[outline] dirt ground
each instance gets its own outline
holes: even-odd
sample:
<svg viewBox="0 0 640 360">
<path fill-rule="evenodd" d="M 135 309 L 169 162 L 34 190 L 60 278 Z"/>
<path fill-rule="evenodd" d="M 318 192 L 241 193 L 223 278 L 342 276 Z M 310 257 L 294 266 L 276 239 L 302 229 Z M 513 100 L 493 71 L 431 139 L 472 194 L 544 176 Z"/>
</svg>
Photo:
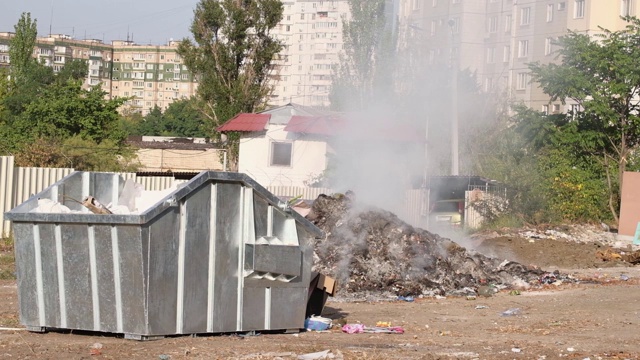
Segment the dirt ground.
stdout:
<svg viewBox="0 0 640 360">
<path fill-rule="evenodd" d="M 640 268 L 617 261 L 604 261 L 597 255 L 608 249 L 604 244 L 580 243 L 549 239 L 535 240 L 514 236 L 500 236 L 473 243 L 480 252 L 549 270 L 559 270 L 581 280 L 577 283 L 548 285 L 538 289 L 521 290 L 518 296 L 505 289 L 493 296 L 469 300 L 463 297 L 419 298 L 412 302 L 390 300 L 373 302 L 330 299 L 323 315 L 334 319 L 373 326 L 381 320 L 403 328 L 405 334 L 347 334 L 336 328 L 326 332 L 305 332 L 297 334 L 258 334 L 253 336 L 223 335 L 195 337 L 186 336 L 165 338 L 157 341 L 139 342 L 105 334 L 52 332 L 40 334 L 6 328 L 19 328 L 15 280 L 0 280 L 0 355 L 0 359 L 295 359 L 300 355 L 329 350 L 328 358 L 345 359 L 640 359 L 640 343 L 638 333 L 640 322 Z M 509 316 L 502 314 L 508 310 L 513 314 Z"/>
</svg>

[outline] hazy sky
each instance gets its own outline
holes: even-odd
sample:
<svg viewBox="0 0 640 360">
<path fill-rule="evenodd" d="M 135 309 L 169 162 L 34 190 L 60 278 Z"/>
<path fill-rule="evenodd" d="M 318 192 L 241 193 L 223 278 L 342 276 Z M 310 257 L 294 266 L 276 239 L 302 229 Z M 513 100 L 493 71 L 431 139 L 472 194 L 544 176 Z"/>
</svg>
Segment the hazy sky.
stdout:
<svg viewBox="0 0 640 360">
<path fill-rule="evenodd" d="M 198 0 L 39 0 L 0 0 L 0 32 L 14 31 L 14 26 L 17 22 L 22 12 L 31 12 L 31 17 L 37 19 L 39 36 L 45 36 L 49 34 L 50 24 L 52 33 L 70 35 L 77 39 L 100 39 L 108 43 L 112 40 L 118 39 L 127 40 L 127 33 L 137 43 L 165 44 L 171 37 L 175 40 L 190 36 L 189 29 L 193 15 L 193 11 Z"/>
</svg>

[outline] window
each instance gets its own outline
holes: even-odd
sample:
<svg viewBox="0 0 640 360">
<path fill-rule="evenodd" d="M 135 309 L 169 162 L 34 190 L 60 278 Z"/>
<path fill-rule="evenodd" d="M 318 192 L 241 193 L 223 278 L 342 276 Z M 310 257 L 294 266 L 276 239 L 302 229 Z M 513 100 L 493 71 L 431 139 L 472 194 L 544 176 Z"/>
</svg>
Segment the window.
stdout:
<svg viewBox="0 0 640 360">
<path fill-rule="evenodd" d="M 451 30 L 453 34 L 457 34 L 459 33 L 460 23 L 459 18 L 457 17 L 450 19 L 451 29 Z"/>
<path fill-rule="evenodd" d="M 621 3 L 621 11 L 620 15 L 624 17 L 625 16 L 631 16 L 632 12 L 632 0 L 622 0 Z"/>
<path fill-rule="evenodd" d="M 575 0 L 574 18 L 582 18 L 584 17 L 585 7 L 585 0 Z"/>
<path fill-rule="evenodd" d="M 303 12 L 300 17 L 301 20 L 304 20 L 305 16 L 305 15 Z"/>
<path fill-rule="evenodd" d="M 552 51 L 552 46 L 553 38 L 549 38 L 551 37 L 545 39 L 545 55 L 550 55 Z"/>
<path fill-rule="evenodd" d="M 292 143 L 288 142 L 271 142 L 271 155 L 270 166 L 291 166 L 292 150 Z"/>
<path fill-rule="evenodd" d="M 526 25 L 530 24 L 531 18 L 531 8 L 529 7 L 525 7 L 521 9 L 520 14 L 520 25 Z"/>
<path fill-rule="evenodd" d="M 503 51 L 503 62 L 508 62 L 510 61 L 511 53 L 511 48 L 509 45 L 505 45 Z"/>
<path fill-rule="evenodd" d="M 432 7 L 436 7 L 438 3 L 438 0 L 432 0 Z"/>
<path fill-rule="evenodd" d="M 491 47 L 492 48 L 487 48 L 486 57 L 486 62 L 489 63 L 494 63 L 495 61 L 495 48 Z"/>
<path fill-rule="evenodd" d="M 496 16 L 494 16 L 489 19 L 488 30 L 489 33 L 493 33 L 497 32 L 498 26 L 498 17 Z"/>
<path fill-rule="evenodd" d="M 548 105 L 543 105 L 542 108 L 542 113 L 546 115 L 550 114 L 549 113 L 549 105 L 547 104 Z"/>
<path fill-rule="evenodd" d="M 484 88 L 485 92 L 490 92 L 492 89 L 493 91 L 493 79 L 489 77 L 487 78 L 485 78 Z"/>
<path fill-rule="evenodd" d="M 505 18 L 505 32 L 510 33 L 511 31 L 512 17 L 511 15 L 507 15 Z"/>
<path fill-rule="evenodd" d="M 549 22 L 553 21 L 554 4 L 549 4 L 547 5 L 546 14 L 546 21 Z"/>
<path fill-rule="evenodd" d="M 518 56 L 520 57 L 524 57 L 528 56 L 529 41 L 527 40 L 520 40 L 519 43 Z"/>
<path fill-rule="evenodd" d="M 420 8 L 420 6 L 421 0 L 412 0 L 412 10 L 419 10 Z"/>
<path fill-rule="evenodd" d="M 554 114 L 558 114 L 560 111 L 560 104 L 554 104 L 553 107 L 553 112 Z"/>
<path fill-rule="evenodd" d="M 524 73 L 518 73 L 517 76 L 516 90 L 525 90 L 528 82 L 528 74 L 523 72 Z"/>
<path fill-rule="evenodd" d="M 436 20 L 432 20 L 431 22 L 430 29 L 430 35 L 433 36 L 436 34 L 437 28 L 437 22 Z"/>
<path fill-rule="evenodd" d="M 557 7 L 558 11 L 564 11 L 566 7 L 566 6 L 565 2 L 560 2 Z"/>
</svg>

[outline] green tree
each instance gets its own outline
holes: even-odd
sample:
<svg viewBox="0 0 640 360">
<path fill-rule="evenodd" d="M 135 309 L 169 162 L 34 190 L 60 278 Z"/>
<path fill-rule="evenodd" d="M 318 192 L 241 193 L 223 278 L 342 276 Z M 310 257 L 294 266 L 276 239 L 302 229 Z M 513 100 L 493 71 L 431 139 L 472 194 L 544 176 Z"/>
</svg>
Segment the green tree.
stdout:
<svg viewBox="0 0 640 360">
<path fill-rule="evenodd" d="M 206 119 L 198 109 L 197 99 L 185 99 L 171 103 L 164 112 L 164 132 L 169 136 L 194 137 L 208 137 L 209 135 L 206 129 Z"/>
<path fill-rule="evenodd" d="M 199 83 L 197 95 L 203 102 L 203 113 L 209 120 L 209 130 L 213 138 L 220 138 L 214 129 L 240 112 L 254 112 L 262 110 L 266 105 L 267 98 L 271 91 L 269 76 L 273 68 L 272 61 L 281 50 L 283 45 L 269 33 L 282 18 L 283 5 L 280 0 L 200 0 L 194 12 L 194 18 L 191 28 L 194 41 L 185 38 L 180 44 L 178 52 L 183 58 L 186 65 L 197 78 Z M 238 134 L 232 134 L 229 140 L 231 163 L 237 163 L 237 154 Z"/>
<path fill-rule="evenodd" d="M 361 110 L 365 109 L 377 100 L 383 99 L 378 92 L 392 89 L 392 80 L 393 68 L 391 59 L 395 49 L 395 39 L 392 31 L 387 22 L 385 10 L 385 0 L 348 0 L 351 17 L 349 20 L 343 18 L 343 29 L 344 53 L 334 75 L 330 96 L 332 107 L 337 110 Z"/>
<path fill-rule="evenodd" d="M 18 23 L 14 26 L 15 34 L 10 40 L 9 45 L 9 54 L 11 61 L 10 73 L 12 81 L 17 84 L 21 84 L 32 67 L 36 65 L 36 62 L 32 55 L 37 36 L 37 19 L 32 21 L 30 12 L 22 13 Z"/>
<path fill-rule="evenodd" d="M 574 157 L 588 157 L 599 162 L 604 170 L 607 182 L 609 209 L 616 223 L 618 219 L 619 195 L 623 173 L 628 165 L 633 151 L 637 149 L 640 142 L 640 69 L 637 65 L 640 61 L 640 21 L 635 18 L 626 17 L 628 24 L 626 29 L 613 32 L 602 28 L 602 34 L 590 35 L 572 32 L 558 40 L 560 61 L 556 64 L 529 64 L 533 80 L 539 83 L 546 94 L 550 95 L 552 100 L 571 101 L 579 106 L 568 114 L 570 120 L 561 129 L 563 145 L 571 148 Z"/>
<path fill-rule="evenodd" d="M 82 89 L 80 81 L 67 81 L 69 82 L 52 84 L 44 90 L 43 95 L 29 104 L 14 126 L 21 132 L 33 138 L 43 137 L 50 138 L 60 138 L 64 139 L 75 136 L 79 136 L 84 139 L 91 140 L 99 143 L 108 139 L 117 142 L 122 142 L 125 138 L 125 134 L 119 126 L 119 115 L 116 110 L 122 105 L 125 99 L 104 100 L 105 92 L 98 87 L 94 87 L 88 90 Z"/>
</svg>

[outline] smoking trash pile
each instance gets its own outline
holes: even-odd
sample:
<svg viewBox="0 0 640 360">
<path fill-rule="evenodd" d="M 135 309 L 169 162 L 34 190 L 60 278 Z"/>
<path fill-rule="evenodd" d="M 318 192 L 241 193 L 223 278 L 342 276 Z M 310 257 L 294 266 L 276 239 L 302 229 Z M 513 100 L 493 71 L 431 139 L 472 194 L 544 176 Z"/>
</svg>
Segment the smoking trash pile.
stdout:
<svg viewBox="0 0 640 360">
<path fill-rule="evenodd" d="M 326 233 L 326 239 L 317 241 L 315 245 L 314 270 L 336 278 L 340 285 L 339 293 L 392 293 L 399 296 L 470 295 L 475 293 L 478 287 L 488 285 L 511 288 L 523 288 L 540 283 L 540 276 L 545 273 L 538 269 L 530 269 L 519 263 L 490 258 L 467 250 L 450 240 L 422 229 L 414 228 L 402 221 L 391 212 L 373 208 L 360 208 L 351 196 L 337 194 L 332 196 L 320 195 L 315 201 L 307 218 Z"/>
</svg>

